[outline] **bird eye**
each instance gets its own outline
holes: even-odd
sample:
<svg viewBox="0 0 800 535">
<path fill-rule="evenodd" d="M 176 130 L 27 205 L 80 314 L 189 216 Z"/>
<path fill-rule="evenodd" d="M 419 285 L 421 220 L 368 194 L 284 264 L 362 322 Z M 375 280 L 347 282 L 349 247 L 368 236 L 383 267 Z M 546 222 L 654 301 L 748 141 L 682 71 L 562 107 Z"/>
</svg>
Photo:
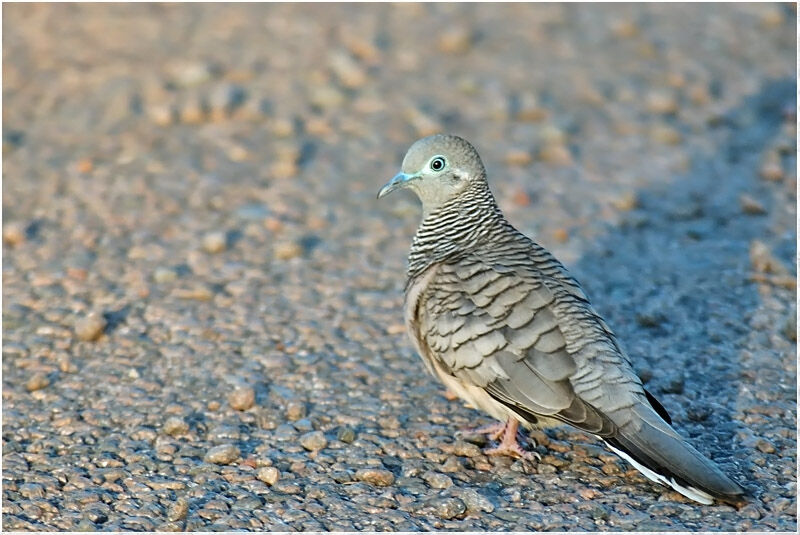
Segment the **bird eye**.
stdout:
<svg viewBox="0 0 800 535">
<path fill-rule="evenodd" d="M 446 166 L 446 161 L 444 157 L 438 156 L 431 160 L 430 164 L 430 168 L 434 171 L 441 171 Z"/>
</svg>

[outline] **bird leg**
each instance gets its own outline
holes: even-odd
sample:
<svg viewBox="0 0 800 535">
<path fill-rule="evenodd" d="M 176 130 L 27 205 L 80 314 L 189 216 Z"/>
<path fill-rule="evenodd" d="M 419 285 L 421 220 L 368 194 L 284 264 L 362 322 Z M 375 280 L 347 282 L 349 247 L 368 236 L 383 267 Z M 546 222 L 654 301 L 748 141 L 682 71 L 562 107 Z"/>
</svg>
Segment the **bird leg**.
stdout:
<svg viewBox="0 0 800 535">
<path fill-rule="evenodd" d="M 507 455 L 521 458 L 525 460 L 532 461 L 535 459 L 540 460 L 540 457 L 538 453 L 525 450 L 519 443 L 517 437 L 519 421 L 514 418 L 509 418 L 503 427 L 502 434 L 502 439 L 498 447 L 485 450 L 486 455 Z M 499 436 L 499 432 L 494 438 L 495 439 Z"/>
<path fill-rule="evenodd" d="M 467 429 L 462 432 L 463 434 L 476 435 L 487 435 L 492 440 L 498 440 L 505 431 L 507 424 L 502 422 L 494 422 L 496 423 L 489 424 L 476 428 Z"/>
</svg>

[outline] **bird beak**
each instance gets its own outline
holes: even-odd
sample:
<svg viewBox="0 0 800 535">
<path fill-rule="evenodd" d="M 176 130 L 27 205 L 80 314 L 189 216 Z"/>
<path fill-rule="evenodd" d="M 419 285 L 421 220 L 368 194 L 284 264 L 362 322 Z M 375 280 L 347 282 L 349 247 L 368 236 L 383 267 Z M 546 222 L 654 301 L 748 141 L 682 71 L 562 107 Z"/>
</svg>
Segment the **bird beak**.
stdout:
<svg viewBox="0 0 800 535">
<path fill-rule="evenodd" d="M 377 195 L 377 198 L 381 198 L 398 189 L 405 187 L 409 181 L 417 177 L 419 175 L 411 175 L 400 172 L 391 180 L 381 188 Z"/>
</svg>

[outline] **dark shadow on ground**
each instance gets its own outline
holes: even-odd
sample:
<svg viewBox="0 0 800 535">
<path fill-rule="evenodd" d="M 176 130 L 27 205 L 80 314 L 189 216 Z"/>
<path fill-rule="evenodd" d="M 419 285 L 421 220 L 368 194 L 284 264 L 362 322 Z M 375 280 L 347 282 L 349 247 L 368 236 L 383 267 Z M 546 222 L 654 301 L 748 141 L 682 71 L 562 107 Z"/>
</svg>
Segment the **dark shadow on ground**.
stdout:
<svg viewBox="0 0 800 535">
<path fill-rule="evenodd" d="M 677 429 L 699 449 L 716 460 L 737 479 L 747 485 L 749 469 L 741 464 L 749 452 L 736 450 L 734 436 L 745 425 L 733 418 L 742 382 L 748 380 L 739 374 L 741 348 L 748 331 L 747 318 L 760 303 L 756 285 L 747 279 L 750 272 L 749 247 L 753 238 L 775 242 L 776 238 L 769 228 L 772 197 L 769 185 L 758 177 L 758 166 L 762 152 L 781 126 L 783 106 L 795 102 L 796 86 L 794 79 L 770 82 L 717 123 L 712 135 L 720 135 L 719 151 L 711 155 L 694 155 L 689 172 L 673 181 L 638 192 L 639 206 L 588 250 L 577 264 L 569 267 L 585 287 L 597 310 L 609 321 L 649 388 L 673 415 Z M 745 192 L 765 205 L 766 215 L 744 215 L 738 197 Z M 795 242 L 775 244 L 787 265 L 794 265 Z"/>
</svg>

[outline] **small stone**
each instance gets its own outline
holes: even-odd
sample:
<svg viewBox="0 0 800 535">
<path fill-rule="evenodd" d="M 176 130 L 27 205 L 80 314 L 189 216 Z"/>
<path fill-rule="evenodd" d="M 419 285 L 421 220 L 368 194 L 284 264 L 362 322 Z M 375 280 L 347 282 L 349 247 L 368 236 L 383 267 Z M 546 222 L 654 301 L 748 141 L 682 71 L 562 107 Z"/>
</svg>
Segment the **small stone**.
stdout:
<svg viewBox="0 0 800 535">
<path fill-rule="evenodd" d="M 765 439 L 758 439 L 756 443 L 756 448 L 763 453 L 769 453 L 767 454 L 775 453 L 776 450 L 774 445 L 769 441 Z"/>
<path fill-rule="evenodd" d="M 693 104 L 702 106 L 708 104 L 711 100 L 711 95 L 707 85 L 702 83 L 697 83 L 689 88 L 688 94 L 689 98 Z"/>
<path fill-rule="evenodd" d="M 650 137 L 653 141 L 667 145 L 677 145 L 682 141 L 682 137 L 679 131 L 672 127 L 663 124 L 659 124 L 652 127 L 649 132 Z"/>
<path fill-rule="evenodd" d="M 296 421 L 301 419 L 305 417 L 307 413 L 307 409 L 304 403 L 296 401 L 290 401 L 287 405 L 286 412 L 287 418 L 291 421 Z"/>
<path fill-rule="evenodd" d="M 203 123 L 206 119 L 206 111 L 202 101 L 198 98 L 188 98 L 183 104 L 179 112 L 179 117 L 180 121 L 186 124 L 198 124 Z"/>
<path fill-rule="evenodd" d="M 450 497 L 446 498 L 440 499 L 435 499 L 430 502 L 436 515 L 437 516 L 443 519 L 451 519 L 463 515 L 467 510 L 467 506 L 461 499 Z"/>
<path fill-rule="evenodd" d="M 490 513 L 494 511 L 495 507 L 490 500 L 473 489 L 459 489 L 453 493 L 457 493 L 457 497 L 466 505 L 468 511 L 477 512 L 485 512 Z"/>
<path fill-rule="evenodd" d="M 680 376 L 670 378 L 666 385 L 662 389 L 663 392 L 671 394 L 679 394 L 683 393 L 684 389 L 684 377 Z"/>
<path fill-rule="evenodd" d="M 553 231 L 553 237 L 557 242 L 564 243 L 569 239 L 569 233 L 567 229 L 562 228 L 558 228 Z"/>
<path fill-rule="evenodd" d="M 313 431 L 300 436 L 300 444 L 308 451 L 317 451 L 323 449 L 327 446 L 328 442 L 324 435 L 321 431 Z"/>
<path fill-rule="evenodd" d="M 349 54 L 342 52 L 336 52 L 331 57 L 329 63 L 331 69 L 335 74 L 343 86 L 350 89 L 355 89 L 364 86 L 368 80 L 366 72 Z"/>
<path fill-rule="evenodd" d="M 762 215 L 766 213 L 766 209 L 758 200 L 751 196 L 747 194 L 742 194 L 740 197 L 740 205 L 743 213 L 750 215 Z"/>
<path fill-rule="evenodd" d="M 85 174 L 90 173 L 93 169 L 93 161 L 89 158 L 83 158 L 76 163 L 76 168 L 79 173 Z"/>
<path fill-rule="evenodd" d="M 282 260 L 287 260 L 298 257 L 302 254 L 303 250 L 300 244 L 293 242 L 279 242 L 274 245 L 274 253 L 276 258 Z"/>
<path fill-rule="evenodd" d="M 542 147 L 539 153 L 539 159 L 544 162 L 549 164 L 562 166 L 565 165 L 570 165 L 572 161 L 571 155 L 569 150 L 564 144 L 550 143 Z"/>
<path fill-rule="evenodd" d="M 271 486 L 275 484 L 279 480 L 280 474 L 279 470 L 272 466 L 267 466 L 259 469 L 256 474 L 257 479 Z"/>
<path fill-rule="evenodd" d="M 612 200 L 612 204 L 617 210 L 624 211 L 630 211 L 638 206 L 638 199 L 635 192 L 627 192 Z"/>
<path fill-rule="evenodd" d="M 780 4 L 776 5 L 764 5 L 764 10 L 761 14 L 760 21 L 764 28 L 772 29 L 781 26 L 784 22 L 784 16 Z"/>
<path fill-rule="evenodd" d="M 532 92 L 523 92 L 514 103 L 514 115 L 517 120 L 528 122 L 536 122 L 541 121 L 547 117 L 547 113 L 545 109 L 540 106 L 536 95 Z"/>
<path fill-rule="evenodd" d="M 440 33 L 438 41 L 438 47 L 441 52 L 452 54 L 463 54 L 469 50 L 474 40 L 473 32 L 469 28 L 462 26 L 451 26 Z"/>
<path fill-rule="evenodd" d="M 173 107 L 168 104 L 155 104 L 147 107 L 147 115 L 154 124 L 164 127 L 172 124 L 176 119 L 176 113 Z"/>
<path fill-rule="evenodd" d="M 221 252 L 226 249 L 227 243 L 226 233 L 221 231 L 214 231 L 205 235 L 202 240 L 203 249 L 207 252 L 212 254 Z"/>
<path fill-rule="evenodd" d="M 514 190 L 511 200 L 517 206 L 528 206 L 531 204 L 531 200 L 530 196 L 526 190 L 520 187 Z"/>
<path fill-rule="evenodd" d="M 189 503 L 186 498 L 180 497 L 174 502 L 170 505 L 167 514 L 167 519 L 172 522 L 174 522 L 185 519 L 188 513 L 189 509 Z"/>
<path fill-rule="evenodd" d="M 43 373 L 37 372 L 27 381 L 26 385 L 26 389 L 30 392 L 36 391 L 40 390 L 49 386 L 50 382 L 49 378 Z"/>
<path fill-rule="evenodd" d="M 240 451 L 236 446 L 229 444 L 221 445 L 211 448 L 206 454 L 204 460 L 207 462 L 217 464 L 229 464 L 240 458 Z"/>
<path fill-rule="evenodd" d="M 345 425 L 338 428 L 336 438 L 340 441 L 346 443 L 351 443 L 355 440 L 356 436 L 355 431 L 350 427 Z"/>
<path fill-rule="evenodd" d="M 215 400 L 212 400 L 207 403 L 207 406 L 208 410 L 213 411 L 217 411 L 221 407 L 221 403 L 220 402 Z"/>
<path fill-rule="evenodd" d="M 612 25 L 612 31 L 613 35 L 619 38 L 626 39 L 638 36 L 640 32 L 638 25 L 634 22 L 630 20 L 620 20 Z"/>
<path fill-rule="evenodd" d="M 25 483 L 20 485 L 18 489 L 19 494 L 26 498 L 30 499 L 43 498 L 45 497 L 45 490 L 43 486 L 39 484 L 35 483 Z"/>
<path fill-rule="evenodd" d="M 476 445 L 462 440 L 458 440 L 453 445 L 453 454 L 464 457 L 476 457 L 482 454 L 481 448 Z"/>
<path fill-rule="evenodd" d="M 675 96 L 672 92 L 660 90 L 656 90 L 649 93 L 646 98 L 646 109 L 652 113 L 668 115 L 671 114 L 675 114 L 679 109 L 677 100 Z"/>
<path fill-rule="evenodd" d="M 162 427 L 162 431 L 167 434 L 173 436 L 183 435 L 189 431 L 189 427 L 183 418 L 176 416 L 170 416 L 164 423 Z"/>
<path fill-rule="evenodd" d="M 212 120 L 218 121 L 224 119 L 240 106 L 243 104 L 247 97 L 245 89 L 240 85 L 228 83 L 224 83 L 215 87 L 211 92 L 209 98 L 209 103 Z"/>
<path fill-rule="evenodd" d="M 759 171 L 760 176 L 765 180 L 772 181 L 779 181 L 783 179 L 784 173 L 780 161 L 768 160 L 764 162 Z"/>
<path fill-rule="evenodd" d="M 279 159 L 270 166 L 270 172 L 274 178 L 282 180 L 291 178 L 297 175 L 299 171 L 299 168 L 296 161 L 292 159 Z"/>
<path fill-rule="evenodd" d="M 323 110 L 330 110 L 338 108 L 344 104 L 345 98 L 344 94 L 334 86 L 330 85 L 315 86 L 311 91 L 309 97 L 311 104 Z"/>
<path fill-rule="evenodd" d="M 211 79 L 214 73 L 213 67 L 209 63 L 199 62 L 184 62 L 172 64 L 168 66 L 168 71 L 174 83 L 179 86 L 186 87 L 197 86 Z"/>
<path fill-rule="evenodd" d="M 11 222 L 3 226 L 3 242 L 8 245 L 13 246 L 20 245 L 25 239 L 25 233 L 23 225 L 17 222 Z"/>
<path fill-rule="evenodd" d="M 107 322 L 103 315 L 95 312 L 93 312 L 85 317 L 78 320 L 75 325 L 75 332 L 78 338 L 83 341 L 93 341 L 98 339 L 104 331 L 107 325 Z"/>
<path fill-rule="evenodd" d="M 454 484 L 452 480 L 449 476 L 437 472 L 429 471 L 422 475 L 422 477 L 432 488 L 439 489 L 445 489 L 450 487 Z"/>
<path fill-rule="evenodd" d="M 384 469 L 379 469 L 370 468 L 366 469 L 361 469 L 356 472 L 355 479 L 361 481 L 377 486 L 389 486 L 394 483 L 395 477 L 393 473 Z"/>
<path fill-rule="evenodd" d="M 515 149 L 507 152 L 505 156 L 505 160 L 507 164 L 517 166 L 526 166 L 532 162 L 532 156 L 528 151 L 520 149 Z"/>
<path fill-rule="evenodd" d="M 236 388 L 228 397 L 228 401 L 232 408 L 241 411 L 246 411 L 255 405 L 255 392 L 252 387 L 246 386 L 247 387 Z"/>
<path fill-rule="evenodd" d="M 175 270 L 169 268 L 159 267 L 154 271 L 153 276 L 153 280 L 157 283 L 161 284 L 175 281 L 177 278 L 177 274 Z"/>
</svg>

